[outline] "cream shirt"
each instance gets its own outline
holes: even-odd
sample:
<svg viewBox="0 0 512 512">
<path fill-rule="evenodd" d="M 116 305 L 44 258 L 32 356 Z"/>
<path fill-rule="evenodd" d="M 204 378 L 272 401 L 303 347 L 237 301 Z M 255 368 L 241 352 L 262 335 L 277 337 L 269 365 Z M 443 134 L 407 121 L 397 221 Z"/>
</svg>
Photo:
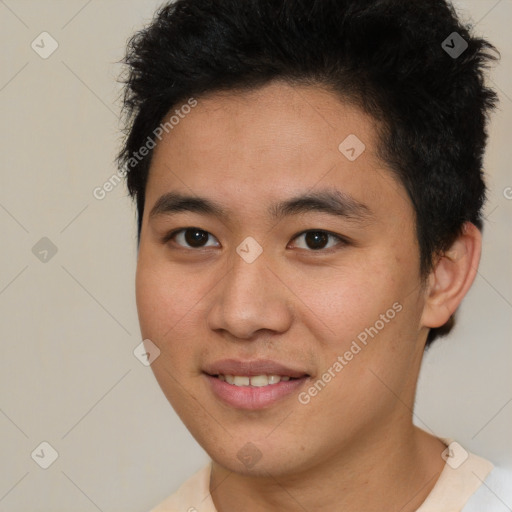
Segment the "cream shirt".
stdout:
<svg viewBox="0 0 512 512">
<path fill-rule="evenodd" d="M 492 463 L 478 456 L 468 452 L 459 444 L 449 439 L 440 438 L 449 448 L 444 452 L 446 462 L 436 484 L 426 499 L 416 512 L 466 512 L 466 503 L 470 508 L 482 512 L 499 512 L 509 510 L 512 504 L 500 499 L 487 484 L 488 477 L 494 473 Z M 178 490 L 159 505 L 150 512 L 217 512 L 209 492 L 209 485 L 211 466 L 211 462 L 185 482 Z M 501 476 L 499 484 L 512 488 L 512 482 L 503 483 Z M 478 502 L 471 503 L 472 496 L 476 496 Z"/>
</svg>

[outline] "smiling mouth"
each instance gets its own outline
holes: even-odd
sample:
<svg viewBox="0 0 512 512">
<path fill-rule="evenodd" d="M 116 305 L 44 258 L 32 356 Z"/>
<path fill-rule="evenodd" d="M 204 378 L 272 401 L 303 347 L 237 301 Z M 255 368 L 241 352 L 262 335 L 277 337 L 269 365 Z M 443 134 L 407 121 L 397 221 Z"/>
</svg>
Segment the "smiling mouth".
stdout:
<svg viewBox="0 0 512 512">
<path fill-rule="evenodd" d="M 245 362 L 234 360 L 225 360 L 203 369 L 203 374 L 206 378 L 212 392 L 221 402 L 237 409 L 246 410 L 261 410 L 268 409 L 287 397 L 293 396 L 297 392 L 305 385 L 310 375 L 302 371 L 289 368 L 281 364 L 270 361 L 255 361 Z"/>
</svg>

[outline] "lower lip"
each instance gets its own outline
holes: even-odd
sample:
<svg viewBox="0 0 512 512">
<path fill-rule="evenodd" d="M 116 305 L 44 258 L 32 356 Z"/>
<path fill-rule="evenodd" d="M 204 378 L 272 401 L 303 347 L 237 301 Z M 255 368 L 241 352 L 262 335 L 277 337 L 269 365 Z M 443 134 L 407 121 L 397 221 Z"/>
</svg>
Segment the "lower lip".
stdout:
<svg viewBox="0 0 512 512">
<path fill-rule="evenodd" d="M 287 381 L 282 381 L 276 384 L 259 387 L 247 386 L 236 386 L 220 380 L 219 378 L 205 374 L 213 392 L 220 400 L 229 405 L 236 408 L 250 410 L 254 410 L 266 408 L 297 392 L 305 384 L 307 377 L 300 378 Z"/>
</svg>

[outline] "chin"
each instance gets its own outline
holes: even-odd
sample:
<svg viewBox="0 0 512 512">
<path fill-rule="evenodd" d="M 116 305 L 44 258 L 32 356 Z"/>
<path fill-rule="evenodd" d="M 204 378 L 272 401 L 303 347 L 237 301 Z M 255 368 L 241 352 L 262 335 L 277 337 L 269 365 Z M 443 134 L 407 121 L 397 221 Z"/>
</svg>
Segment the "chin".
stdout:
<svg viewBox="0 0 512 512">
<path fill-rule="evenodd" d="M 201 445 L 214 462 L 225 469 L 240 475 L 266 478 L 270 476 L 276 478 L 296 472 L 301 471 L 307 464 L 304 451 L 298 452 L 296 447 L 301 444 L 293 441 L 287 442 L 282 440 L 274 444 L 263 438 L 259 441 L 247 441 L 246 438 L 239 437 L 235 439 L 226 437 L 224 444 L 207 442 Z"/>
</svg>

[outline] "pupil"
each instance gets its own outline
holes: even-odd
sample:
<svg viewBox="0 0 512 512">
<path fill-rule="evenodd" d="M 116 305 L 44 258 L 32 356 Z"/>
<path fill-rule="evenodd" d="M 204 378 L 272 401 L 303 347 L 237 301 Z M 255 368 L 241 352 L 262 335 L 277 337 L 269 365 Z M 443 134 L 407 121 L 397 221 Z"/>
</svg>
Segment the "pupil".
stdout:
<svg viewBox="0 0 512 512">
<path fill-rule="evenodd" d="M 187 243 L 191 246 L 196 247 L 201 247 L 202 243 L 207 241 L 209 235 L 204 231 L 197 229 L 187 229 L 185 232 L 185 239 Z"/>
<path fill-rule="evenodd" d="M 321 249 L 327 244 L 328 240 L 328 234 L 321 232 L 308 232 L 306 235 L 306 242 L 310 248 L 315 249 Z"/>
</svg>

